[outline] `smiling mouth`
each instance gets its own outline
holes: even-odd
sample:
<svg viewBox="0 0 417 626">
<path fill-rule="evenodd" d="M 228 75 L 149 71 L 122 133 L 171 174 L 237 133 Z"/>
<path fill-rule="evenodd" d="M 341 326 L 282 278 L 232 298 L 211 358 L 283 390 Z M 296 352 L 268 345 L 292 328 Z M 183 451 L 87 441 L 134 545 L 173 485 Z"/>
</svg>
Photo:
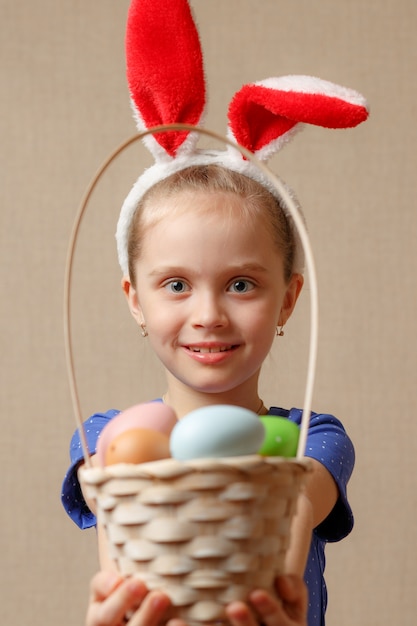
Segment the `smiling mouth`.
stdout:
<svg viewBox="0 0 417 626">
<path fill-rule="evenodd" d="M 217 353 L 230 351 L 236 348 L 236 346 L 232 345 L 233 346 L 211 347 L 197 347 L 189 346 L 189 350 L 195 353 Z"/>
</svg>

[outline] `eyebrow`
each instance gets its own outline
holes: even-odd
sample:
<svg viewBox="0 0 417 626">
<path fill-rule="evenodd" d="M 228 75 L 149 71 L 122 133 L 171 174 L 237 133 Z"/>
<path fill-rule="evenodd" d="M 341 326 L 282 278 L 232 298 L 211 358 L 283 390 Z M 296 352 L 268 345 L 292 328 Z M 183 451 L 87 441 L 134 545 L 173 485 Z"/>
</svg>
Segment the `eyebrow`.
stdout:
<svg viewBox="0 0 417 626">
<path fill-rule="evenodd" d="M 266 273 L 267 269 L 262 265 L 258 263 L 252 263 L 244 263 L 240 265 L 229 266 L 225 268 L 224 272 L 237 275 L 254 272 Z M 193 269 L 186 268 L 179 266 L 161 266 L 152 270 L 149 274 L 149 276 L 155 277 L 172 274 L 173 276 L 178 275 L 182 275 L 185 273 L 193 273 Z"/>
<path fill-rule="evenodd" d="M 232 266 L 226 269 L 233 272 L 238 274 L 243 273 L 260 272 L 264 273 L 268 270 L 262 265 L 254 262 L 255 263 L 245 263 L 241 265 Z"/>
</svg>

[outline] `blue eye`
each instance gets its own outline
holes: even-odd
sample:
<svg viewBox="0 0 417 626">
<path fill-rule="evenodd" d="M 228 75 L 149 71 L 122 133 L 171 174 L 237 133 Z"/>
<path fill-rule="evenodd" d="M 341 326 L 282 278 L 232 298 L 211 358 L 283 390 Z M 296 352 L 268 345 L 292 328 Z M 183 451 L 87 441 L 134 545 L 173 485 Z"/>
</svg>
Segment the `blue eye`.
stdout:
<svg viewBox="0 0 417 626">
<path fill-rule="evenodd" d="M 165 288 L 172 293 L 177 294 L 181 294 L 188 290 L 186 283 L 184 281 L 178 280 L 173 280 L 165 285 Z"/>
<path fill-rule="evenodd" d="M 250 281 L 245 279 L 238 279 L 240 280 L 235 280 L 230 286 L 230 290 L 234 292 L 235 293 L 245 293 L 252 290 L 254 288 L 254 284 Z"/>
</svg>

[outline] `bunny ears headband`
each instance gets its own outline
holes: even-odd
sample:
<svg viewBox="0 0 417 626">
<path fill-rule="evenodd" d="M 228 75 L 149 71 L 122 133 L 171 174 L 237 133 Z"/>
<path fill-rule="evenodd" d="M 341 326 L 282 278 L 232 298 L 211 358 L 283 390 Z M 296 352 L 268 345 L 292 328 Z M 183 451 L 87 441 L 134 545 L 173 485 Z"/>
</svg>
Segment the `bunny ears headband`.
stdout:
<svg viewBox="0 0 417 626">
<path fill-rule="evenodd" d="M 202 55 L 198 33 L 187 0 L 132 0 L 128 14 L 126 40 L 127 75 L 133 109 L 138 130 L 142 131 L 164 124 L 187 124 L 197 127 L 202 121 L 206 105 L 205 84 Z M 229 104 L 227 138 L 252 152 L 260 161 L 265 162 L 282 147 L 306 123 L 329 128 L 351 128 L 368 119 L 366 99 L 355 91 L 311 76 L 283 76 L 245 85 L 234 96 Z M 218 151 L 196 149 L 198 133 L 180 130 L 147 135 L 143 140 L 156 162 L 142 174 L 134 185 L 122 206 L 116 233 L 119 262 L 124 275 L 128 275 L 127 239 L 130 224 L 140 199 L 156 183 L 181 170 L 193 165 L 217 164 L 258 181 L 278 199 L 285 212 L 285 204 L 278 191 L 256 166 L 230 145 L 226 150 Z M 298 244 L 295 270 L 302 271 L 302 250 Z"/>
</svg>

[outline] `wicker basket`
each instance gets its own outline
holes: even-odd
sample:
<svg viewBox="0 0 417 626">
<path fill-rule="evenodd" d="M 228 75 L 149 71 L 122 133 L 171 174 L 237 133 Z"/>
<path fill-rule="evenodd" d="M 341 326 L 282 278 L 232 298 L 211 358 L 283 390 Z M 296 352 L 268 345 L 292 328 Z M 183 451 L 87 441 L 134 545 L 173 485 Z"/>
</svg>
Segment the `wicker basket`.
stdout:
<svg viewBox="0 0 417 626">
<path fill-rule="evenodd" d="M 294 514 L 298 495 L 309 469 L 309 461 L 252 455 L 248 456 L 182 462 L 172 459 L 137 465 L 120 464 L 106 467 L 82 469 L 82 480 L 88 495 L 96 500 L 98 520 L 106 529 L 111 557 L 122 574 L 139 576 L 150 589 L 163 589 L 171 598 L 173 607 L 167 619 L 176 615 L 190 623 L 222 621 L 224 617 L 224 606 L 233 600 L 245 600 L 249 592 L 256 587 L 272 590 L 274 577 L 283 570 L 284 558 L 289 541 L 291 521 Z"/>
</svg>

